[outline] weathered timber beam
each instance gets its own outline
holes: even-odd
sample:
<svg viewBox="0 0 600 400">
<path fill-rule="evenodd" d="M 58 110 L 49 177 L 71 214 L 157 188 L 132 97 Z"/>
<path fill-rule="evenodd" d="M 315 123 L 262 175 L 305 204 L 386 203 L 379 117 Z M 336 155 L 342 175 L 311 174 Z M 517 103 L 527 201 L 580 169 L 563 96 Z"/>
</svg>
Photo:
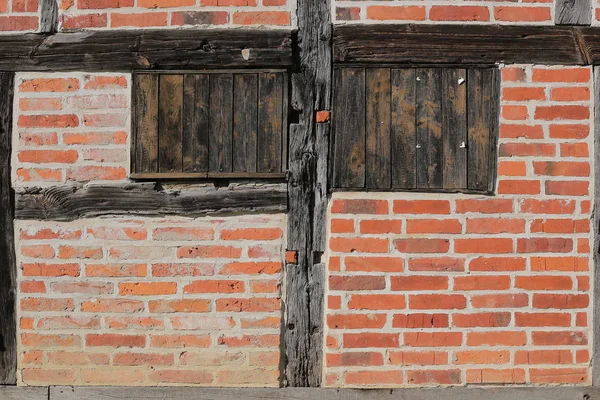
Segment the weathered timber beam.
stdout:
<svg viewBox="0 0 600 400">
<path fill-rule="evenodd" d="M 589 387 L 541 387 L 519 388 L 502 387 L 490 388 L 451 388 L 425 389 L 381 389 L 365 390 L 310 388 L 261 389 L 241 388 L 220 388 L 160 387 L 149 388 L 135 387 L 51 387 L 49 400 L 140 400 L 155 399 L 186 400 L 190 399 L 201 400 L 234 400 L 238 399 L 251 400 L 394 400 L 428 400 L 432 399 L 441 400 L 518 400 L 522 399 L 533 400 L 600 400 L 600 390 Z M 30 400 L 39 400 L 36 396 Z"/>
<path fill-rule="evenodd" d="M 43 33 L 54 33 L 58 31 L 58 7 L 58 0 L 39 0 L 40 16 L 40 24 L 39 31 Z"/>
<path fill-rule="evenodd" d="M 555 23 L 558 25 L 590 25 L 592 18 L 592 9 L 591 0 L 557 0 L 555 3 Z"/>
<path fill-rule="evenodd" d="M 16 320 L 15 309 L 16 275 L 16 261 L 14 245 L 14 231 L 13 227 L 14 221 L 13 192 L 11 184 L 11 166 L 10 161 L 12 137 L 12 116 L 14 73 L 0 73 L 0 306 L 0 385 L 16 385 L 17 355 Z"/>
<path fill-rule="evenodd" d="M 331 0 L 297 0 L 298 31 L 297 64 L 293 65 L 291 98 L 293 107 L 299 114 L 298 123 L 291 125 L 289 139 L 289 178 L 288 249 L 296 254 L 296 262 L 286 263 L 284 271 L 284 322 L 282 326 L 283 346 L 283 385 L 293 387 L 321 387 L 323 356 L 324 299 L 326 281 L 325 260 L 321 259 L 325 249 L 326 212 L 328 201 L 329 123 L 317 123 L 315 116 L 318 111 L 329 111 L 331 107 L 332 53 Z"/>
<path fill-rule="evenodd" d="M 97 71 L 117 71 L 167 69 L 197 69 L 234 67 L 247 68 L 264 66 L 273 67 L 286 67 L 292 64 L 292 32 L 287 30 L 222 29 L 224 30 L 139 30 L 78 32 L 74 33 L 40 34 L 0 35 L 0 70 L 9 71 L 69 71 L 74 70 Z"/>
<path fill-rule="evenodd" d="M 71 185 L 58 186 L 42 189 L 36 188 L 17 193 L 15 219 L 24 219 L 70 221 L 82 218 L 129 215 L 144 216 L 180 215 L 190 216 L 221 212 L 285 212 L 287 208 L 287 189 L 285 184 L 246 186 L 216 189 L 211 187 L 164 189 L 154 183 L 128 183 L 109 185 L 105 184 Z"/>
<path fill-rule="evenodd" d="M 455 25 L 344 25 L 334 27 L 334 63 L 389 63 L 412 64 L 438 63 L 455 64 L 533 63 L 571 65 L 582 65 L 587 63 L 581 52 L 575 28 L 552 26 L 505 26 L 493 25 L 487 26 Z M 595 37 L 600 41 L 600 30 L 593 28 Z"/>
</svg>

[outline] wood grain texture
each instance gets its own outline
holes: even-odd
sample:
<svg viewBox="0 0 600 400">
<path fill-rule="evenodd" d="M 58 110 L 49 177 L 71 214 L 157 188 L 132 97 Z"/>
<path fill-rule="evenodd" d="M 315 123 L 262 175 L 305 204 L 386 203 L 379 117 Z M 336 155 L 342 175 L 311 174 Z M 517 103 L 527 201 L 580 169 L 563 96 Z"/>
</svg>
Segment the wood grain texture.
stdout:
<svg viewBox="0 0 600 400">
<path fill-rule="evenodd" d="M 394 69 L 391 73 L 391 141 L 392 147 L 391 151 L 392 163 L 392 187 L 395 189 L 413 189 L 417 187 L 416 167 L 416 71 L 413 69 Z"/>
<path fill-rule="evenodd" d="M 209 151 L 209 172 L 232 172 L 233 168 L 233 74 L 216 74 L 210 76 L 210 96 Z"/>
<path fill-rule="evenodd" d="M 0 386 L 0 399 L 5 400 L 49 400 L 49 387 L 32 387 Z"/>
<path fill-rule="evenodd" d="M 164 189 L 156 183 L 133 183 L 129 184 L 102 185 L 98 184 L 58 186 L 40 189 L 33 188 L 16 194 L 16 219 L 71 221 L 83 218 L 92 218 L 104 216 L 118 216 L 122 215 L 147 216 L 179 215 L 190 216 L 219 212 L 285 211 L 287 207 L 287 193 L 285 184 L 261 185 L 251 185 L 218 189 L 213 188 L 183 189 Z"/>
<path fill-rule="evenodd" d="M 366 180 L 365 176 L 366 168 L 366 148 L 365 87 L 366 81 L 365 68 L 342 68 L 335 71 L 335 100 L 333 115 L 333 124 L 336 137 L 334 142 L 333 167 L 333 185 L 337 188 L 365 188 Z"/>
<path fill-rule="evenodd" d="M 485 64 L 506 63 L 573 64 L 580 65 L 585 63 L 573 30 L 567 27 L 562 27 L 479 25 L 372 25 L 353 25 L 335 25 L 334 32 L 334 59 L 336 63 L 412 63 Z"/>
<path fill-rule="evenodd" d="M 209 136 L 209 106 L 210 102 L 209 89 L 209 76 L 202 74 L 187 74 L 184 78 L 183 126 L 182 150 L 183 152 L 183 173 L 208 172 Z"/>
<path fill-rule="evenodd" d="M 14 247 L 14 213 L 13 192 L 11 182 L 11 164 L 12 120 L 14 85 L 14 73 L 0 73 L 0 302 L 1 306 L 0 311 L 0 385 L 15 385 L 17 368 L 17 345 L 16 328 L 17 320 L 15 312 L 16 274 L 17 274 L 16 259 Z"/>
<path fill-rule="evenodd" d="M 442 137 L 441 70 L 431 68 L 427 69 L 417 69 L 416 73 L 417 97 L 416 124 L 417 148 L 416 152 L 417 158 L 417 187 L 428 189 L 441 189 L 443 183 L 442 176 L 443 166 Z"/>
<path fill-rule="evenodd" d="M 58 13 L 59 15 L 58 9 L 59 7 L 58 0 L 39 0 L 40 16 L 40 21 L 39 32 L 44 33 L 56 33 L 58 30 L 59 18 Z"/>
<path fill-rule="evenodd" d="M 442 69 L 442 126 L 443 148 L 443 188 L 448 189 L 467 189 L 467 149 L 468 145 L 467 130 L 467 71 L 464 69 Z"/>
<path fill-rule="evenodd" d="M 478 190 L 492 192 L 495 184 L 496 147 L 498 131 L 499 95 L 499 70 L 491 69 L 469 69 L 467 78 L 468 90 L 467 98 L 468 102 L 467 109 L 468 131 L 468 188 L 472 190 Z"/>
<path fill-rule="evenodd" d="M 267 73 L 260 73 L 259 77 L 258 100 L 258 144 L 257 167 L 258 172 L 273 172 L 280 171 L 282 163 L 281 157 L 282 153 L 282 134 L 283 128 L 282 124 L 283 104 L 283 77 L 281 74 Z"/>
<path fill-rule="evenodd" d="M 435 399 L 440 400 L 525 400 L 575 400 L 582 399 L 597 400 L 600 396 L 600 390 L 592 387 L 500 387 L 478 388 L 473 387 L 433 388 L 371 389 L 367 390 L 351 389 L 299 388 L 266 389 L 260 388 L 206 388 L 172 387 L 67 387 L 55 386 L 50 388 L 50 400 L 145 400 L 152 399 L 185 400 L 233 400 L 237 399 L 254 400 L 415 400 Z M 23 400 L 38 400 L 38 397 L 24 397 Z M 27 388 L 16 388 L 12 391 L 25 390 Z M 21 399 L 16 397 L 9 397 L 8 400 Z"/>
<path fill-rule="evenodd" d="M 183 75 L 161 75 L 159 79 L 159 172 L 164 173 L 182 172 L 183 163 L 182 156 L 183 124 L 183 117 L 184 79 Z"/>
<path fill-rule="evenodd" d="M 236 74 L 234 78 L 233 152 L 233 170 L 243 172 L 257 172 L 257 158 L 258 152 L 257 148 L 258 138 L 258 111 L 259 107 L 258 92 L 258 74 Z M 281 158 L 281 151 L 276 157 Z"/>
<path fill-rule="evenodd" d="M 158 123 L 159 86 L 157 75 L 142 74 L 133 76 L 133 107 L 132 130 L 132 160 L 133 162 L 132 171 L 142 173 L 158 172 L 158 148 L 159 144 Z"/>
<path fill-rule="evenodd" d="M 558 25 L 590 25 L 592 20 L 592 13 L 593 15 L 591 0 L 556 0 L 555 5 L 555 23 Z"/>
<path fill-rule="evenodd" d="M 238 67 L 287 67 L 293 63 L 292 52 L 292 33 L 288 30 L 222 29 L 165 30 L 150 29 L 146 30 L 120 30 L 59 33 L 51 35 L 29 34 L 16 34 L 0 35 L 0 70 L 11 71 L 120 71 L 164 69 L 194 69 Z M 250 56 L 246 60 L 242 54 L 243 49 L 249 50 Z"/>
<path fill-rule="evenodd" d="M 329 123 L 316 123 L 315 116 L 316 111 L 331 110 L 332 59 L 331 42 L 332 29 L 330 0 L 297 0 L 298 39 L 296 53 L 298 61 L 291 75 L 292 89 L 291 94 L 292 106 L 298 114 L 298 121 L 290 126 L 288 146 L 289 170 L 288 188 L 289 200 L 287 250 L 297 251 L 297 263 L 286 264 L 284 270 L 284 315 L 282 327 L 283 378 L 281 385 L 299 387 L 321 387 L 323 360 L 324 297 L 326 281 L 324 267 L 321 260 L 325 246 L 325 225 L 328 197 Z"/>
<path fill-rule="evenodd" d="M 369 189 L 391 189 L 391 146 L 390 133 L 391 111 L 391 72 L 389 68 L 371 68 L 366 70 L 366 174 L 367 178 L 365 186 Z"/>
</svg>

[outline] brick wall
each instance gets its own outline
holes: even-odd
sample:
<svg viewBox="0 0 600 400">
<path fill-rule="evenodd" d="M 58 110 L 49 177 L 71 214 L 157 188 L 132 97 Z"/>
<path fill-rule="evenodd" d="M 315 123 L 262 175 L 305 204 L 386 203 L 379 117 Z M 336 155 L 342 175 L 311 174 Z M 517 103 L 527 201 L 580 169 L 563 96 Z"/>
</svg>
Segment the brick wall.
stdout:
<svg viewBox="0 0 600 400">
<path fill-rule="evenodd" d="M 334 0 L 334 21 L 338 23 L 356 21 L 379 23 L 414 23 L 418 22 L 435 23 L 465 23 L 528 24 L 528 25 L 537 24 L 549 25 L 553 24 L 554 5 L 552 0 L 548 1 L 514 0 L 507 2 L 501 2 L 490 0 L 428 0 L 424 1 L 414 0 L 375 0 L 367 2 L 352 0 Z"/>
<path fill-rule="evenodd" d="M 29 32 L 37 30 L 39 24 L 38 7 L 38 0 L 0 0 L 0 33 L 9 32 Z"/>
<path fill-rule="evenodd" d="M 278 386 L 279 369 L 280 283 L 285 222 L 285 215 L 256 215 L 248 216 L 189 219 L 180 218 L 92 219 L 70 223 L 18 221 L 16 227 L 18 265 L 19 371 L 21 385 L 149 385 Z"/>
<path fill-rule="evenodd" d="M 13 139 L 13 181 L 16 187 L 55 185 L 59 183 L 78 181 L 107 181 L 124 180 L 129 174 L 129 150 L 131 79 L 129 74 L 102 74 L 68 73 L 61 74 L 19 73 L 16 77 L 15 87 Z"/>
<path fill-rule="evenodd" d="M 502 69 L 502 100 L 497 195 L 493 197 L 470 195 L 354 193 L 336 193 L 330 206 L 329 283 L 326 319 L 326 383 L 331 386 L 368 386 L 498 384 L 590 384 L 591 307 L 590 297 L 591 189 L 590 184 L 591 68 L 550 68 L 525 66 Z"/>
<path fill-rule="evenodd" d="M 60 18 L 62 30 L 87 29 L 99 29 L 106 28 L 121 29 L 145 27 L 154 27 L 247 26 L 290 26 L 294 24 L 293 20 L 294 0 L 60 0 Z"/>
</svg>

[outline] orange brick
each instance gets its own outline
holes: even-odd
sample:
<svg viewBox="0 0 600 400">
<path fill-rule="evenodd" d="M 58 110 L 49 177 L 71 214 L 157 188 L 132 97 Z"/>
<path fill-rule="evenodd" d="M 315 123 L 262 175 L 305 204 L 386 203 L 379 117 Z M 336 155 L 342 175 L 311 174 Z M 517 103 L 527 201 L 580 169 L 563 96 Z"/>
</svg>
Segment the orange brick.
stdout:
<svg viewBox="0 0 600 400">
<path fill-rule="evenodd" d="M 360 329 L 379 328 L 383 328 L 386 322 L 386 318 L 385 314 L 371 314 L 367 315 L 359 314 L 329 314 L 327 317 L 327 326 L 332 329 Z"/>
<path fill-rule="evenodd" d="M 366 294 L 364 295 L 352 295 L 348 304 L 348 309 L 377 310 L 385 310 L 404 309 L 406 305 L 405 295 L 379 294 Z"/>
<path fill-rule="evenodd" d="M 391 291 L 414 291 L 425 290 L 429 291 L 438 290 L 444 290 L 448 289 L 448 277 L 440 276 L 430 276 L 428 275 L 424 276 L 413 275 L 409 276 L 395 276 L 391 277 Z"/>
<path fill-rule="evenodd" d="M 409 295 L 409 308 L 417 310 L 418 309 L 464 309 L 466 306 L 466 300 L 465 296 L 456 294 L 426 294 L 421 295 Z"/>
<path fill-rule="evenodd" d="M 462 332 L 404 332 L 404 342 L 405 346 L 414 347 L 454 347 L 462 345 Z"/>
<path fill-rule="evenodd" d="M 429 19 L 433 21 L 489 21 L 490 15 L 488 8 L 483 6 L 432 6 L 429 15 Z"/>
<path fill-rule="evenodd" d="M 449 240 L 445 239 L 399 239 L 394 241 L 395 248 L 400 252 L 405 253 L 447 253 L 449 249 Z"/>
<path fill-rule="evenodd" d="M 467 332 L 467 346 L 523 346 L 526 344 L 527 340 L 525 332 L 511 331 L 497 331 L 491 332 Z"/>
<path fill-rule="evenodd" d="M 119 284 L 119 294 L 123 296 L 124 295 L 146 295 L 151 296 L 171 294 L 175 294 L 177 291 L 177 284 L 173 282 L 136 282 L 134 283 L 123 283 Z"/>
<path fill-rule="evenodd" d="M 422 220 L 407 220 L 407 234 L 430 233 L 438 233 L 442 234 L 461 233 L 462 231 L 462 225 L 458 220 L 454 219 L 445 220 L 431 219 L 426 219 Z"/>
<path fill-rule="evenodd" d="M 550 8 L 544 7 L 517 7 L 510 5 L 512 6 L 500 6 L 494 8 L 494 16 L 497 21 L 520 22 L 526 22 L 549 21 L 551 18 L 551 13 Z"/>
<path fill-rule="evenodd" d="M 331 212 L 335 214 L 388 214 L 388 202 L 383 200 L 353 200 L 349 199 L 345 200 L 337 199 L 333 201 Z"/>
<path fill-rule="evenodd" d="M 425 7 L 419 6 L 369 6 L 367 9 L 367 18 L 371 20 L 406 20 L 410 21 L 419 20 L 424 20 L 426 15 Z"/>
</svg>

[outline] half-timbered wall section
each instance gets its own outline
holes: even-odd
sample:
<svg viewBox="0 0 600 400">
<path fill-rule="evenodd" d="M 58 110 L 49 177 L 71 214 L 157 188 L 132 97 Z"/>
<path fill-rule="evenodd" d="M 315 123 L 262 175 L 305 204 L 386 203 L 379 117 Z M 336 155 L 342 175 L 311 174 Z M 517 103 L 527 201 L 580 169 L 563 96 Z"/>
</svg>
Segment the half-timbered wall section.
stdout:
<svg viewBox="0 0 600 400">
<path fill-rule="evenodd" d="M 497 188 L 495 196 L 385 193 L 334 193 L 329 212 L 326 383 L 332 386 L 369 386 L 499 384 L 590 384 L 591 376 L 589 364 L 592 339 L 591 324 L 591 190 L 591 68 L 577 68 L 526 66 L 503 67 Z"/>
</svg>

